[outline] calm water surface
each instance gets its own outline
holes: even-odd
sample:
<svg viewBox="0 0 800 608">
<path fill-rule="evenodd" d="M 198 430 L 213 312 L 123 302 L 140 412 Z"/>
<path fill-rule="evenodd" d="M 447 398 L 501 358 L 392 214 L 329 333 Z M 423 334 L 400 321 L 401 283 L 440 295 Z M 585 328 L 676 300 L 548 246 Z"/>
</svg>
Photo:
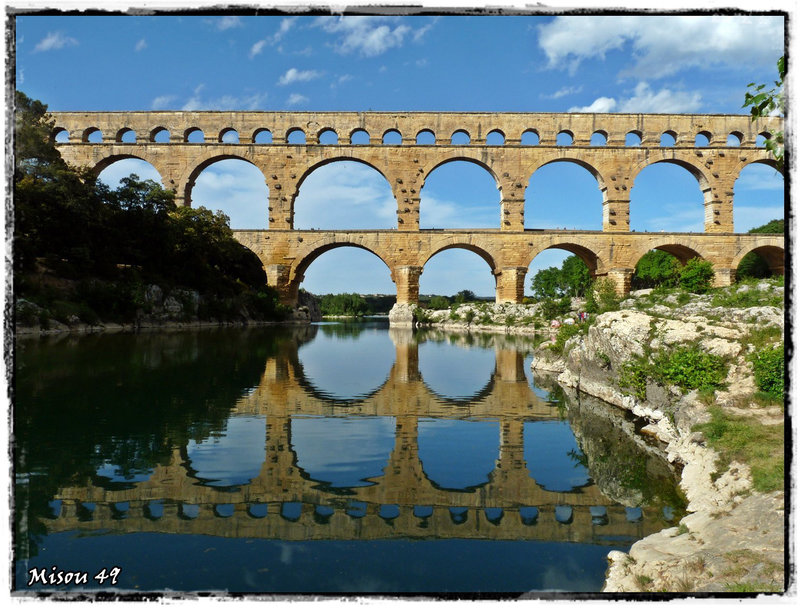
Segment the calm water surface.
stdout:
<svg viewBox="0 0 800 608">
<path fill-rule="evenodd" d="M 572 397 L 530 374 L 531 341 L 499 335 L 454 335 L 389 329 L 384 321 L 361 323 L 328 323 L 299 328 L 226 329 L 159 334 L 75 336 L 17 341 L 14 385 L 15 461 L 15 589 L 19 592 L 64 590 L 219 591 L 254 593 L 518 593 L 554 590 L 580 592 L 601 590 L 609 550 L 626 550 L 636 540 L 671 524 L 682 508 L 675 476 L 622 412 L 591 399 Z M 53 586 L 31 581 L 31 571 L 87 573 L 87 584 Z M 92 577 L 118 567 L 115 586 Z"/>
</svg>

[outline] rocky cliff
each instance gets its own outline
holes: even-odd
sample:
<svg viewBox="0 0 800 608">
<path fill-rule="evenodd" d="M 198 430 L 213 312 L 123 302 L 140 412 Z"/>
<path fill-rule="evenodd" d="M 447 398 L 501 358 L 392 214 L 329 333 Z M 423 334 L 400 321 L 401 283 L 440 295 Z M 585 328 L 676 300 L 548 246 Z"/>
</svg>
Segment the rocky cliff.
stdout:
<svg viewBox="0 0 800 608">
<path fill-rule="evenodd" d="M 643 430 L 659 439 L 669 460 L 683 465 L 680 486 L 687 498 L 689 514 L 677 526 L 637 542 L 627 554 L 612 551 L 605 591 L 731 591 L 782 590 L 784 586 L 783 549 L 784 528 L 783 491 L 754 492 L 753 473 L 745 458 L 722 458 L 697 425 L 711 421 L 714 410 L 757 431 L 760 427 L 784 424 L 783 404 L 761 398 L 754 376 L 753 360 L 755 353 L 781 343 L 784 329 L 783 287 L 767 281 L 758 284 L 735 286 L 712 295 L 673 294 L 660 298 L 645 290 L 621 303 L 620 310 L 600 315 L 586 332 L 570 337 L 559 352 L 547 344 L 540 345 L 531 367 L 557 375 L 558 382 L 631 411 L 647 423 Z"/>
</svg>

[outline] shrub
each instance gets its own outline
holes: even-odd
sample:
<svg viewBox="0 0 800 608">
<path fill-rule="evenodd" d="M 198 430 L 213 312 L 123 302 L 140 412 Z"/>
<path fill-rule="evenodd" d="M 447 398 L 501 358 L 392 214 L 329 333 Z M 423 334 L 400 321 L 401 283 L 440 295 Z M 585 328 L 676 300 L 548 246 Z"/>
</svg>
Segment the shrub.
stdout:
<svg viewBox="0 0 800 608">
<path fill-rule="evenodd" d="M 668 353 L 661 353 L 654 362 L 653 366 L 654 376 L 663 383 L 668 383 L 676 385 L 685 391 L 697 389 L 711 389 L 720 388 L 727 373 L 727 365 L 722 357 L 705 352 L 695 346 L 691 347 L 680 347 Z"/>
<path fill-rule="evenodd" d="M 713 267 L 711 263 L 700 258 L 691 258 L 681 269 L 679 275 L 678 284 L 683 289 L 695 293 L 705 293 L 710 289 L 714 274 Z"/>
<path fill-rule="evenodd" d="M 450 303 L 447 297 L 438 295 L 435 295 L 431 297 L 429 304 L 429 308 L 435 310 L 443 310 L 449 308 Z"/>
<path fill-rule="evenodd" d="M 580 333 L 584 333 L 584 327 L 589 327 L 577 324 L 565 324 L 560 327 L 556 337 L 555 343 L 551 345 L 551 349 L 563 355 L 565 343 L 572 337 Z"/>
<path fill-rule="evenodd" d="M 544 318 L 550 320 L 562 315 L 566 314 L 570 311 L 571 305 L 571 301 L 569 297 L 564 297 L 557 300 L 553 298 L 547 298 L 542 301 L 540 305 L 540 311 Z"/>
<path fill-rule="evenodd" d="M 624 363 L 619 370 L 618 379 L 618 383 L 621 388 L 631 390 L 626 394 L 630 394 L 641 400 L 646 399 L 646 388 L 649 375 L 649 367 L 646 360 L 635 359 Z"/>
<path fill-rule="evenodd" d="M 777 398 L 782 399 L 784 392 L 784 369 L 785 361 L 783 344 L 781 344 L 770 348 L 766 348 L 756 352 L 751 357 L 754 370 L 755 381 L 759 389 Z"/>
<path fill-rule="evenodd" d="M 607 278 L 603 278 L 595 281 L 587 291 L 585 308 L 586 312 L 600 314 L 606 312 L 618 310 L 621 299 L 616 293 L 616 289 L 612 281 Z"/>
</svg>

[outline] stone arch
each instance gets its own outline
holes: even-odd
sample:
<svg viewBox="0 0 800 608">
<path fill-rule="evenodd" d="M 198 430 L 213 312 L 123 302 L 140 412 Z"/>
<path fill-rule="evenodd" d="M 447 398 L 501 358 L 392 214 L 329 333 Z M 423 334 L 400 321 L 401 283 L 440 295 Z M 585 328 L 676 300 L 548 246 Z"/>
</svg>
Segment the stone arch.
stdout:
<svg viewBox="0 0 800 608">
<path fill-rule="evenodd" d="M 527 128 L 521 133 L 520 138 L 521 145 L 538 145 L 541 141 L 541 137 L 539 131 L 535 128 Z"/>
<path fill-rule="evenodd" d="M 505 145 L 506 141 L 506 136 L 504 131 L 498 128 L 495 128 L 488 132 L 485 141 L 487 145 L 494 146 L 498 146 Z"/>
<path fill-rule="evenodd" d="M 312 165 L 308 166 L 300 177 L 297 182 L 296 190 L 298 192 L 303 183 L 308 177 L 312 173 L 316 170 L 322 167 L 336 162 L 347 161 L 357 162 L 367 166 L 381 174 L 382 177 L 389 183 L 390 183 L 385 171 L 375 165 L 372 160 L 368 160 L 354 156 L 348 156 L 336 156 L 324 159 Z"/>
<path fill-rule="evenodd" d="M 156 142 L 157 140 L 156 138 L 166 133 L 166 140 L 169 141 L 170 135 L 170 131 L 166 127 L 162 126 L 157 126 L 150 130 L 148 138 L 150 142 Z"/>
<path fill-rule="evenodd" d="M 381 250 L 376 247 L 371 247 L 359 242 L 362 236 L 345 234 L 337 236 L 328 236 L 313 242 L 299 251 L 291 267 L 289 274 L 289 289 L 295 302 L 297 293 L 306 271 L 312 262 L 328 251 L 342 247 L 352 247 L 364 250 L 376 256 L 384 263 L 391 274 L 391 279 L 396 280 L 390 262 L 390 252 Z"/>
<path fill-rule="evenodd" d="M 453 236 L 431 243 L 431 249 L 420 253 L 419 266 L 422 271 L 421 277 L 426 282 L 435 281 L 437 290 L 449 291 L 444 285 L 448 282 L 450 276 L 449 265 L 445 271 L 441 266 L 441 262 L 430 267 L 431 261 L 443 252 L 452 252 L 459 251 L 474 254 L 488 266 L 488 269 L 479 261 L 472 256 L 468 254 L 457 262 L 460 266 L 461 274 L 470 276 L 470 280 L 480 282 L 479 289 L 493 292 L 497 299 L 498 285 L 498 277 L 501 272 L 500 264 L 498 258 L 498 252 L 492 252 L 478 244 L 473 243 L 469 234 Z M 454 288 L 453 293 L 464 288 L 463 284 L 458 288 Z M 474 284 L 469 290 L 474 290 Z"/>
<path fill-rule="evenodd" d="M 231 127 L 226 127 L 219 132 L 218 139 L 219 143 L 239 143 L 239 134 L 237 130 Z M 229 142 L 225 142 L 223 139 L 227 137 L 235 137 L 235 141 Z"/>
<path fill-rule="evenodd" d="M 661 163 L 668 163 L 680 166 L 688 171 L 697 179 L 701 192 L 703 192 L 705 202 L 709 202 L 711 195 L 711 183 L 706 172 L 693 162 L 678 158 L 649 158 L 633 166 L 630 175 L 631 183 L 635 184 L 637 178 L 641 171 L 650 166 Z"/>
<path fill-rule="evenodd" d="M 135 143 L 136 139 L 136 134 L 134 130 L 128 127 L 123 127 L 116 132 L 115 141 L 119 143 Z M 133 136 L 133 142 L 126 142 L 125 138 L 132 134 Z"/>
<path fill-rule="evenodd" d="M 294 145 L 304 145 L 308 143 L 307 138 L 307 134 L 302 128 L 298 127 L 290 127 L 286 132 L 285 136 L 285 140 L 287 144 Z M 292 136 L 299 133 L 302 137 L 303 142 L 292 143 L 289 141 Z"/>
<path fill-rule="evenodd" d="M 415 145 L 435 145 L 436 139 L 435 132 L 430 128 L 426 128 L 428 127 L 419 130 L 415 137 Z M 425 142 L 429 139 L 430 139 L 429 143 Z"/>
<path fill-rule="evenodd" d="M 485 249 L 472 243 L 455 241 L 439 247 L 427 256 L 422 263 L 422 267 L 436 255 L 444 251 L 452 249 L 464 249 L 476 254 L 484 260 L 489 266 L 492 273 L 495 273 L 497 266 L 494 256 Z"/>
<path fill-rule="evenodd" d="M 89 142 L 94 143 L 100 143 L 98 142 L 92 142 L 93 139 L 97 139 L 99 137 L 100 141 L 102 141 L 102 133 L 100 129 L 96 127 L 92 126 L 87 128 L 82 132 L 81 141 L 85 143 Z"/>
<path fill-rule="evenodd" d="M 157 162 L 157 158 L 145 155 L 123 154 L 115 154 L 106 157 L 98 161 L 91 169 L 94 176 L 99 176 L 100 173 L 115 163 L 123 160 L 134 159 L 149 163 L 158 172 L 161 177 L 162 184 L 166 190 L 174 190 L 174 184 L 166 184 L 164 176 L 167 175 L 164 170 Z"/>
<path fill-rule="evenodd" d="M 733 172 L 734 180 L 732 184 L 733 196 L 733 224 L 735 232 L 742 232 L 757 226 L 753 225 L 743 228 L 743 214 L 742 209 L 749 206 L 763 208 L 779 205 L 783 208 L 769 219 L 785 219 L 787 215 L 788 202 L 788 192 L 785 181 L 785 175 L 779 171 L 776 161 L 771 155 L 760 159 L 748 159 L 737 164 Z M 759 171 L 756 167 L 765 168 L 770 167 L 774 172 L 767 171 L 769 177 L 761 173 L 758 183 L 762 188 L 755 188 L 753 182 L 744 177 L 744 184 L 739 181 L 749 167 L 753 167 L 751 174 L 759 175 Z M 779 193 L 770 188 L 763 190 L 770 185 L 769 180 L 773 178 L 778 179 L 778 175 L 783 182 L 783 191 Z M 751 181 L 751 188 L 747 188 L 747 181 Z"/>
<path fill-rule="evenodd" d="M 671 130 L 665 130 L 661 135 L 659 139 L 659 147 L 675 147 L 678 142 L 678 135 L 675 131 Z M 665 139 L 665 137 L 669 138 L 671 139 Z"/>
<path fill-rule="evenodd" d="M 189 142 L 190 137 L 199 133 L 201 138 L 202 138 L 202 142 L 196 142 L 199 143 L 205 143 L 205 135 L 202 129 L 195 127 L 189 127 L 184 131 L 183 138 L 183 142 Z"/>
<path fill-rule="evenodd" d="M 348 142 L 352 145 L 370 145 L 371 141 L 371 137 L 368 131 L 362 127 L 358 127 L 351 130 L 348 136 Z"/>
<path fill-rule="evenodd" d="M 50 137 L 51 142 L 62 143 L 67 143 L 69 138 L 69 132 L 65 127 L 56 126 L 52 131 Z M 66 135 L 66 137 L 62 136 Z"/>
<path fill-rule="evenodd" d="M 575 142 L 575 137 L 574 132 L 568 129 L 563 129 L 558 131 L 556 135 L 556 145 L 562 147 L 566 147 L 573 146 Z"/>
<path fill-rule="evenodd" d="M 192 206 L 191 193 L 193 188 L 199 175 L 207 168 L 215 163 L 224 160 L 240 160 L 248 163 L 254 166 L 261 172 L 263 177 L 263 170 L 251 160 L 243 156 L 235 154 L 216 154 L 199 162 L 191 171 L 185 183 L 183 193 L 185 206 Z M 264 181 L 266 184 L 266 177 Z"/>
<path fill-rule="evenodd" d="M 471 137 L 469 132 L 466 129 L 460 128 L 454 131 L 451 136 L 451 145 L 471 145 Z M 457 140 L 466 136 L 466 142 L 459 142 L 455 140 Z M 460 135 L 462 137 L 456 137 Z"/>
<path fill-rule="evenodd" d="M 550 158 L 538 164 L 528 166 L 523 173 L 529 175 L 525 187 L 524 195 L 525 223 L 525 228 L 534 228 L 531 222 L 536 220 L 535 216 L 530 211 L 535 203 L 532 194 L 529 193 L 534 178 L 537 172 L 544 167 L 554 165 L 557 163 L 568 163 L 576 165 L 587 171 L 596 181 L 599 193 L 600 203 L 597 207 L 596 214 L 598 229 L 602 228 L 603 214 L 602 204 L 606 202 L 607 198 L 607 181 L 605 177 L 597 167 L 576 155 L 572 155 L 566 157 Z M 562 222 L 560 226 L 565 225 Z"/>
<path fill-rule="evenodd" d="M 491 228 L 500 227 L 501 221 L 502 183 L 496 172 L 481 157 L 480 152 L 476 150 L 462 151 L 456 156 L 436 160 L 434 165 L 421 168 L 418 186 L 420 201 L 420 225 L 423 229 L 442 228 L 476 228 L 480 227 Z M 429 197 L 433 194 L 451 191 L 459 178 L 473 186 L 472 194 L 459 202 L 459 209 L 476 211 L 479 215 L 477 219 L 473 217 L 470 223 L 464 223 L 467 216 L 456 218 L 450 217 L 443 223 L 436 223 L 431 221 L 432 208 L 429 204 Z M 497 190 L 496 199 L 497 208 L 490 207 L 495 201 L 488 201 L 491 182 Z M 430 181 L 431 175 L 446 165 L 451 166 Z M 471 171 L 475 165 L 483 171 Z M 492 182 L 482 181 L 488 177 Z M 470 166 L 464 167 L 467 162 Z M 471 223 L 473 219 L 476 223 Z"/>
<path fill-rule="evenodd" d="M 271 130 L 265 127 L 261 127 L 254 130 L 252 137 L 252 143 L 260 145 L 273 142 L 273 136 Z M 257 141 L 260 139 L 267 139 L 270 141 Z"/>
<path fill-rule="evenodd" d="M 358 155 L 360 148 L 353 148 L 345 154 L 333 151 L 334 156 L 322 159 L 309 166 L 305 167 L 292 191 L 291 185 L 284 185 L 288 190 L 292 216 L 295 220 L 295 227 L 302 226 L 308 228 L 331 229 L 394 229 L 397 225 L 397 200 L 385 167 L 375 165 L 372 157 L 365 153 L 366 158 L 351 155 L 351 151 Z M 302 188 L 309 177 L 323 167 L 330 166 L 332 173 L 327 174 L 337 188 L 331 190 L 331 198 L 341 200 L 341 188 L 359 187 L 349 181 L 346 173 L 342 173 L 335 167 L 336 163 L 346 164 L 355 163 L 371 170 L 361 175 L 364 181 L 360 185 L 368 184 L 374 189 L 371 193 L 370 206 L 363 207 L 364 198 L 347 199 L 341 209 L 342 213 L 334 219 L 327 211 L 314 218 L 316 224 L 304 210 L 310 209 L 302 203 L 309 197 L 303 194 Z M 345 226 L 340 225 L 346 216 L 351 223 Z M 361 215 L 357 214 L 361 202 Z"/>
<path fill-rule="evenodd" d="M 608 141 L 608 132 L 601 129 L 593 132 L 590 138 L 590 145 L 599 147 L 606 146 Z"/>
<path fill-rule="evenodd" d="M 735 272 L 744 257 L 749 253 L 755 253 L 766 262 L 774 274 L 784 274 L 785 260 L 785 252 L 784 248 L 779 246 L 766 244 L 766 245 L 745 246 L 738 250 L 733 259 L 731 265 L 731 269 Z"/>
<path fill-rule="evenodd" d="M 650 241 L 646 249 L 640 248 L 631 252 L 631 269 L 635 268 L 643 256 L 649 251 L 655 249 L 664 251 L 674 256 L 684 266 L 689 260 L 694 258 L 707 259 L 706 255 L 696 249 L 680 243 L 675 242 L 674 238 L 670 239 L 664 239 L 660 241 Z"/>
<path fill-rule="evenodd" d="M 402 133 L 398 129 L 394 128 L 390 128 L 383 132 L 381 137 L 381 141 L 383 145 L 402 145 Z M 389 139 L 396 139 L 399 141 L 396 143 L 387 143 L 387 136 L 390 136 Z"/>
<path fill-rule="evenodd" d="M 322 127 L 316 134 L 316 143 L 322 145 L 339 145 L 339 135 L 337 131 L 332 128 L 328 127 Z M 323 139 L 332 141 L 327 141 L 323 142 Z"/>
<path fill-rule="evenodd" d="M 477 165 L 486 171 L 494 180 L 497 185 L 498 190 L 501 190 L 501 183 L 496 171 L 483 160 L 462 154 L 461 155 L 445 158 L 422 173 L 422 179 L 419 185 L 419 191 L 423 188 L 425 183 L 430 175 L 437 169 L 447 164 L 458 161 L 465 161 Z"/>
<path fill-rule="evenodd" d="M 570 240 L 564 240 L 562 241 L 555 241 L 550 244 L 533 251 L 527 262 L 526 267 L 530 267 L 536 257 L 544 251 L 557 249 L 569 252 L 582 260 L 593 277 L 606 274 L 610 268 L 610 261 L 586 245 Z"/>
</svg>

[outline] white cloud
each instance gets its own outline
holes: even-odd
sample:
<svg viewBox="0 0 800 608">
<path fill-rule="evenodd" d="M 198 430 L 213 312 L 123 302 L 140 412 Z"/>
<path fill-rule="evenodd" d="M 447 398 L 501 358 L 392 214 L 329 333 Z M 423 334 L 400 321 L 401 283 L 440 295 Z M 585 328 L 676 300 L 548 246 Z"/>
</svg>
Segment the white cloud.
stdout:
<svg viewBox="0 0 800 608">
<path fill-rule="evenodd" d="M 704 232 L 704 211 L 702 206 L 692 201 L 665 204 L 661 210 L 665 215 L 642 218 L 638 224 L 642 226 L 645 231 L 652 232 Z"/>
<path fill-rule="evenodd" d="M 198 177 L 192 191 L 192 204 L 195 208 L 201 205 L 213 210 L 222 210 L 230 219 L 231 228 L 254 229 L 268 229 L 268 190 L 263 173 L 254 166 L 242 160 L 224 160 L 213 164 L 201 173 Z"/>
<path fill-rule="evenodd" d="M 203 99 L 199 94 L 200 90 L 204 87 L 200 86 L 195 90 L 195 94 L 181 107 L 182 111 L 217 110 L 253 110 L 262 109 L 262 105 L 267 98 L 267 93 L 256 93 L 240 97 L 230 95 L 226 95 L 215 99 Z"/>
<path fill-rule="evenodd" d="M 309 98 L 297 93 L 292 93 L 288 98 L 286 102 L 286 106 L 291 106 L 305 104 L 309 102 Z"/>
<path fill-rule="evenodd" d="M 147 43 L 145 39 L 140 39 L 135 46 L 135 52 L 139 52 L 147 48 Z"/>
<path fill-rule="evenodd" d="M 298 70 L 295 68 L 290 68 L 279 80 L 277 84 L 281 86 L 284 86 L 298 82 L 306 82 L 322 76 L 320 72 L 313 70 Z"/>
<path fill-rule="evenodd" d="M 74 46 L 78 45 L 78 41 L 74 38 L 66 36 L 61 32 L 51 32 L 34 47 L 34 52 L 40 52 L 61 49 L 68 46 Z"/>
<path fill-rule="evenodd" d="M 164 95 L 155 98 L 152 102 L 151 106 L 153 110 L 160 110 L 168 108 L 172 102 L 177 98 L 173 95 Z"/>
<path fill-rule="evenodd" d="M 410 27 L 404 24 L 394 25 L 398 18 L 375 16 L 349 16 L 337 18 L 321 17 L 314 24 L 322 27 L 326 32 L 339 35 L 339 41 L 335 46 L 336 50 L 343 54 L 357 52 L 366 57 L 377 56 L 392 48 L 402 46 L 405 37 L 412 31 Z"/>
<path fill-rule="evenodd" d="M 249 55 L 250 59 L 252 59 L 256 56 L 261 53 L 263 49 L 267 42 L 266 40 L 260 40 L 253 44 L 250 50 Z"/>
<path fill-rule="evenodd" d="M 640 82 L 635 86 L 634 96 L 620 103 L 619 111 L 629 113 L 687 113 L 697 111 L 701 106 L 701 96 L 698 92 L 693 93 L 674 91 L 665 88 L 654 93 L 646 82 Z"/>
<path fill-rule="evenodd" d="M 606 97 L 598 98 L 588 106 L 573 106 L 567 112 L 596 113 L 605 113 L 614 111 L 617 103 L 615 99 Z"/>
<path fill-rule="evenodd" d="M 742 172 L 735 183 L 736 192 L 745 190 L 750 191 L 770 190 L 773 191 L 783 191 L 785 187 L 783 176 L 776 170 L 766 165 L 749 165 Z"/>
<path fill-rule="evenodd" d="M 565 96 L 576 94 L 581 92 L 583 88 L 582 86 L 574 86 L 570 87 L 563 87 L 554 93 L 548 95 L 544 94 L 540 94 L 540 98 L 547 99 L 558 99 Z"/>
<path fill-rule="evenodd" d="M 240 16 L 225 16 L 221 18 L 212 22 L 218 30 L 223 31 L 233 28 L 243 26 Z"/>
<path fill-rule="evenodd" d="M 680 91 L 675 91 L 665 88 L 654 93 L 647 82 L 640 82 L 636 86 L 632 97 L 618 101 L 614 98 L 604 97 L 597 98 L 589 106 L 573 106 L 567 111 L 572 112 L 597 113 L 615 112 L 630 113 L 683 113 L 694 112 L 700 109 L 702 102 L 701 96 L 698 92 L 691 93 Z"/>
<path fill-rule="evenodd" d="M 287 17 L 282 20 L 278 30 L 272 37 L 272 43 L 274 44 L 281 40 L 292 28 L 294 24 L 298 17 Z"/>
<path fill-rule="evenodd" d="M 298 17 L 288 17 L 283 19 L 282 18 L 278 31 L 273 34 L 273 35 L 258 41 L 252 45 L 249 54 L 250 60 L 261 53 L 266 45 L 275 46 L 292 28 L 297 18 Z M 283 53 L 283 48 L 279 46 L 278 51 Z M 310 52 L 310 49 L 306 49 Z"/>
<path fill-rule="evenodd" d="M 299 228 L 321 228 L 325 229 L 348 228 L 358 229 L 396 228 L 396 203 L 389 184 L 377 171 L 365 165 L 351 161 L 342 161 L 323 166 L 311 173 L 301 186 L 295 205 L 295 225 Z"/>
<path fill-rule="evenodd" d="M 539 43 L 548 58 L 548 68 L 566 68 L 572 73 L 583 60 L 596 57 L 604 59 L 606 54 L 630 44 L 634 63 L 621 70 L 620 76 L 655 79 L 671 75 L 689 67 L 712 69 L 724 65 L 739 68 L 743 65 L 754 66 L 771 66 L 783 52 L 783 18 L 767 16 L 578 16 L 558 17 L 548 24 L 539 27 Z"/>
<path fill-rule="evenodd" d="M 441 17 L 436 16 L 431 21 L 421 28 L 414 32 L 413 37 L 413 42 L 420 42 L 427 32 L 431 30 L 436 23 Z"/>
<path fill-rule="evenodd" d="M 785 209 L 781 206 L 738 206 L 734 205 L 734 210 L 735 232 L 746 232 L 753 228 L 761 226 L 775 219 L 783 219 L 785 215 Z"/>
</svg>

